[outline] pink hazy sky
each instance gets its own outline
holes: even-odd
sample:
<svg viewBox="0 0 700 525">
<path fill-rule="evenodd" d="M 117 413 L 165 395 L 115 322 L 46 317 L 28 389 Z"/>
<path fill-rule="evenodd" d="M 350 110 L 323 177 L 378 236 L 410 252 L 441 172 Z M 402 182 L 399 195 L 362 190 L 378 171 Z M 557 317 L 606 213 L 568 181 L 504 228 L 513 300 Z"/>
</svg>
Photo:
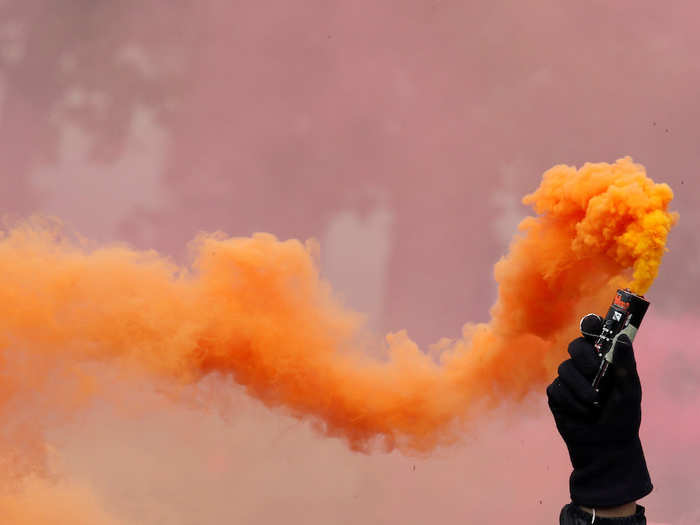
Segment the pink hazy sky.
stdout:
<svg viewBox="0 0 700 525">
<path fill-rule="evenodd" d="M 537 185 L 542 172 L 553 164 L 612 160 L 628 154 L 646 166 L 652 179 L 672 185 L 681 221 L 672 234 L 659 279 L 649 293 L 654 308 L 639 340 L 640 366 L 648 376 L 645 393 L 647 454 L 657 490 L 646 502 L 651 518 L 670 523 L 697 523 L 700 459 L 694 457 L 700 435 L 691 415 L 699 397 L 700 357 L 693 351 L 700 306 L 694 284 L 700 277 L 698 150 L 700 35 L 695 28 L 700 9 L 691 3 L 669 7 L 657 2 L 460 2 L 423 0 L 289 3 L 276 0 L 242 3 L 219 0 L 92 3 L 7 0 L 0 5 L 0 208 L 14 218 L 40 213 L 57 215 L 78 232 L 102 242 L 118 240 L 162 251 L 184 262 L 187 242 L 201 229 L 239 235 L 265 230 L 284 238 L 319 238 L 322 272 L 351 307 L 367 312 L 377 333 L 404 328 L 422 345 L 457 335 L 464 321 L 485 321 L 496 291 L 491 272 L 526 210 L 518 200 Z M 125 519 L 179 523 L 271 523 L 283 518 L 296 523 L 359 522 L 504 522 L 508 516 L 525 516 L 533 523 L 552 521 L 566 498 L 567 458 L 540 397 L 534 396 L 524 407 L 504 408 L 458 448 L 428 459 L 354 455 L 336 441 L 317 438 L 306 425 L 259 407 L 232 387 L 232 406 L 220 416 L 168 406 L 146 391 L 144 403 L 159 406 L 158 416 L 126 419 L 108 407 L 88 411 L 83 425 L 46 429 L 61 453 L 60 470 L 73 481 L 91 486 L 112 513 Z"/>
</svg>

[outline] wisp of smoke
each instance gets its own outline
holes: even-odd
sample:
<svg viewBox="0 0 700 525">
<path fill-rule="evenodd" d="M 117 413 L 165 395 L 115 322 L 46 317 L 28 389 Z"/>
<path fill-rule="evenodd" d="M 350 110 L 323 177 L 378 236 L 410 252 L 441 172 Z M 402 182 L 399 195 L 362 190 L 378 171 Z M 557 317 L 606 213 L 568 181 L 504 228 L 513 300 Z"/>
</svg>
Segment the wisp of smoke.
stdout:
<svg viewBox="0 0 700 525">
<path fill-rule="evenodd" d="M 25 396 L 36 396 L 61 373 L 80 379 L 51 406 L 70 411 L 100 390 L 83 367 L 92 362 L 114 365 L 125 373 L 144 374 L 179 385 L 189 385 L 212 373 L 232 376 L 250 395 L 299 417 L 310 418 L 323 433 L 344 438 L 353 449 L 369 452 L 378 446 L 422 453 L 451 442 L 484 409 L 507 400 L 517 400 L 547 382 L 561 358 L 565 341 L 574 335 L 580 315 L 605 308 L 615 287 L 626 286 L 644 294 L 657 274 L 669 230 L 678 218 L 667 209 L 673 194 L 667 185 L 653 183 L 640 165 L 625 157 L 612 164 L 586 164 L 579 169 L 559 164 L 545 173 L 540 188 L 523 199 L 538 214 L 523 220 L 507 254 L 494 267 L 499 292 L 489 324 L 465 325 L 461 339 L 441 339 L 435 346 L 437 356 L 421 351 L 404 331 L 386 335 L 383 359 L 370 357 L 360 315 L 345 308 L 319 276 L 315 242 L 279 241 L 273 235 L 260 233 L 248 238 L 227 238 L 222 234 L 202 234 L 192 242 L 193 264 L 183 269 L 153 251 L 140 252 L 123 245 L 96 247 L 65 235 L 55 223 L 35 219 L 9 228 L 0 239 L 0 374 L 0 414 L 6 422 Z"/>
</svg>

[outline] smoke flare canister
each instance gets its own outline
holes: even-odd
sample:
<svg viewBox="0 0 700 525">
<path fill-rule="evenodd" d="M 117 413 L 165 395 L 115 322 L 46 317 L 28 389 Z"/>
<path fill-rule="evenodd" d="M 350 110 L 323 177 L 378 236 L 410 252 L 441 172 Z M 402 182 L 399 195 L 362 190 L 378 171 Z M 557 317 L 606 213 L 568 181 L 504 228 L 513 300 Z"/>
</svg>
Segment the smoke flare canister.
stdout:
<svg viewBox="0 0 700 525">
<path fill-rule="evenodd" d="M 642 297 L 635 294 L 627 289 L 618 289 L 615 297 L 603 321 L 602 330 L 594 345 L 601 362 L 600 367 L 593 381 L 592 385 L 596 392 L 600 391 L 601 383 L 613 361 L 615 344 L 620 336 L 625 334 L 633 341 L 650 303 Z"/>
</svg>

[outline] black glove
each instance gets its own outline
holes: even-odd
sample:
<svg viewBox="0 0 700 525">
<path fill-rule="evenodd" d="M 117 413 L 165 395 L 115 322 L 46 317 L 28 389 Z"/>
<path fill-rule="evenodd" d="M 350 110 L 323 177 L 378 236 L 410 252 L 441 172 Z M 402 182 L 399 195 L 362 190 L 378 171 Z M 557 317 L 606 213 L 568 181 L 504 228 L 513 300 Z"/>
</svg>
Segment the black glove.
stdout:
<svg viewBox="0 0 700 525">
<path fill-rule="evenodd" d="M 601 508 L 617 506 L 639 499 L 651 492 L 652 486 L 639 437 L 642 392 L 631 342 L 626 336 L 621 336 L 615 346 L 612 365 L 605 378 L 610 382 L 600 399 L 591 385 L 600 365 L 593 343 L 596 338 L 592 335 L 601 333 L 601 325 L 593 326 L 588 318 L 588 326 L 581 328 L 586 335 L 571 342 L 568 350 L 571 358 L 563 362 L 558 369 L 559 375 L 547 389 L 549 404 L 559 432 L 567 445 L 573 469 L 570 479 L 570 494 L 574 504 L 594 508 Z M 595 401 L 600 401 L 600 407 L 593 406 Z"/>
</svg>

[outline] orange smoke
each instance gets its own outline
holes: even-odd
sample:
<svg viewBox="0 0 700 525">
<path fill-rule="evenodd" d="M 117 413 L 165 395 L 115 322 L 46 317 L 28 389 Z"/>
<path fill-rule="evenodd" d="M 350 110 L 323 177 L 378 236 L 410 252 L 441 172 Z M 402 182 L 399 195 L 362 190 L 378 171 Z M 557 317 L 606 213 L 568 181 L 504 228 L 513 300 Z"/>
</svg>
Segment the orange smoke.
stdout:
<svg viewBox="0 0 700 525">
<path fill-rule="evenodd" d="M 7 494 L 0 493 L 0 511 L 2 515 L 3 522 L 14 525 L 42 525 L 53 524 L 90 525 L 124 525 L 121 521 L 114 518 L 104 511 L 101 504 L 90 490 L 84 487 L 71 485 L 63 482 L 56 484 L 34 476 L 29 476 L 21 481 L 21 490 L 15 493 Z"/>
<path fill-rule="evenodd" d="M 40 390 L 60 372 L 78 378 L 62 402 L 74 408 L 99 388 L 82 366 L 93 361 L 113 363 L 125 371 L 149 374 L 188 385 L 211 373 L 229 374 L 254 397 L 301 417 L 311 417 L 326 434 L 344 437 L 355 450 L 370 450 L 373 444 L 423 452 L 452 440 L 480 407 L 520 398 L 549 380 L 567 339 L 574 335 L 581 314 L 605 308 L 615 287 L 629 285 L 643 294 L 657 274 L 667 235 L 677 216 L 666 211 L 673 194 L 668 186 L 651 182 L 642 166 L 625 157 L 614 164 L 586 164 L 580 169 L 559 165 L 546 172 L 540 187 L 524 199 L 539 215 L 523 220 L 507 255 L 494 268 L 500 291 L 489 324 L 465 325 L 461 340 L 441 340 L 435 347 L 437 360 L 419 349 L 403 331 L 386 335 L 386 359 L 370 359 L 361 315 L 346 310 L 319 277 L 314 242 L 280 241 L 267 233 L 245 238 L 227 238 L 221 234 L 201 235 L 191 244 L 195 257 L 191 269 L 180 268 L 153 251 L 139 252 L 119 244 L 92 249 L 87 242 L 67 239 L 56 226 L 35 221 L 12 228 L 0 238 L 0 345 L 7 381 L 0 390 L 0 417 L 12 399 Z"/>
</svg>

